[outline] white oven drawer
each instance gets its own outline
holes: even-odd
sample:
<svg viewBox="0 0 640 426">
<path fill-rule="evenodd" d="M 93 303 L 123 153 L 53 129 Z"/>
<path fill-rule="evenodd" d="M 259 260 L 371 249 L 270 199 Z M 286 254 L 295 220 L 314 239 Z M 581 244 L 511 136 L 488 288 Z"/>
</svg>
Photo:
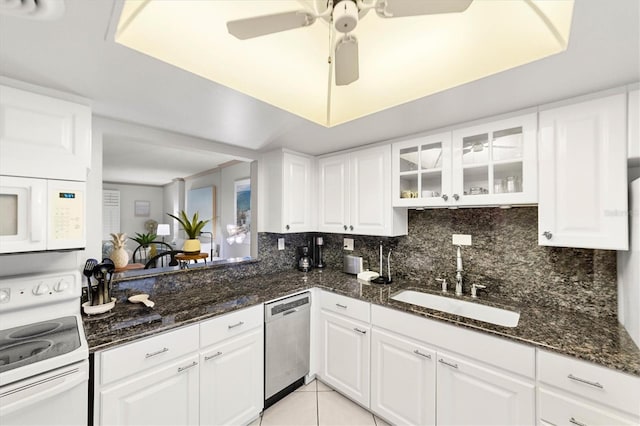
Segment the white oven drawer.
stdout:
<svg viewBox="0 0 640 426">
<path fill-rule="evenodd" d="M 247 331 L 259 326 L 263 326 L 263 304 L 254 306 L 226 314 L 200 323 L 200 347 L 205 347 L 222 341 L 226 339 Z"/>
<path fill-rule="evenodd" d="M 585 361 L 544 351 L 538 349 L 538 381 L 553 386 L 599 403 L 604 404 L 640 417 L 640 406 L 638 399 L 640 392 L 640 377 L 636 377 Z"/>
<path fill-rule="evenodd" d="M 104 385 L 135 374 L 168 361 L 188 354 L 197 351 L 199 346 L 198 325 L 192 325 L 128 344 L 112 349 L 101 352 L 101 370 L 100 383 Z"/>
<path fill-rule="evenodd" d="M 321 291 L 320 302 L 321 309 L 349 317 L 366 323 L 370 323 L 370 304 L 366 302 L 327 291 Z"/>
</svg>

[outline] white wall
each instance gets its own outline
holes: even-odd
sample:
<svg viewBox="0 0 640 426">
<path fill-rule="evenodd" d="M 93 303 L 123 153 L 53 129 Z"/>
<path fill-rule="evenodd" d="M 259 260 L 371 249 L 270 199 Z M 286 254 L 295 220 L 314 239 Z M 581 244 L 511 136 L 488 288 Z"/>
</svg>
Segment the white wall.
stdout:
<svg viewBox="0 0 640 426">
<path fill-rule="evenodd" d="M 164 189 L 160 186 L 154 186 L 136 185 L 117 183 L 111 183 L 105 182 L 102 189 L 109 190 L 116 190 L 120 191 L 120 232 L 126 233 L 129 238 L 127 242 L 127 248 L 133 250 L 139 245 L 132 239 L 136 233 L 146 233 L 148 232 L 144 225 L 146 221 L 152 219 L 159 223 L 168 223 L 172 219 L 165 214 L 164 205 Z M 134 206 L 136 200 L 150 201 L 150 213 L 148 217 L 135 216 Z"/>
</svg>

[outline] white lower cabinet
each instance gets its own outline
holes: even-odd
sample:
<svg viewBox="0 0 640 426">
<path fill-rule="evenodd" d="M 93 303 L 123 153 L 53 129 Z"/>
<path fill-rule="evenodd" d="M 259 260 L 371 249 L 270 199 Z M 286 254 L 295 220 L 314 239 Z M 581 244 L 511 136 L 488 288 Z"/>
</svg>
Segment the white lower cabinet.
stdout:
<svg viewBox="0 0 640 426">
<path fill-rule="evenodd" d="M 263 354 L 264 350 L 263 341 L 263 331 L 260 327 L 210 347 L 200 353 L 200 425 L 238 425 L 247 424 L 259 414 L 263 407 Z"/>
<path fill-rule="evenodd" d="M 369 408 L 370 342 L 370 328 L 368 324 L 322 310 L 320 314 L 321 329 L 320 336 L 320 375 L 322 380 L 354 401 Z"/>
<path fill-rule="evenodd" d="M 438 352 L 437 359 L 437 425 L 535 425 L 535 386 L 533 382 L 527 381 L 505 372 L 500 371 L 481 364 L 442 352 Z"/>
<path fill-rule="evenodd" d="M 124 426 L 189 425 L 234 425 L 247 424 L 258 416 L 263 408 L 264 364 L 263 323 L 263 306 L 260 304 L 185 327 L 96 353 L 94 357 L 96 375 L 95 379 L 94 424 Z"/>
<path fill-rule="evenodd" d="M 434 425 L 436 418 L 436 352 L 425 345 L 401 336 L 373 328 L 371 338 L 371 410 L 378 415 L 396 425 Z"/>
<path fill-rule="evenodd" d="M 198 383 L 199 379 L 198 358 L 195 354 L 166 364 L 161 367 L 149 370 L 145 373 L 121 381 L 117 384 L 104 389 L 99 393 L 100 405 L 100 424 L 121 426 L 134 425 L 198 425 Z"/>
</svg>

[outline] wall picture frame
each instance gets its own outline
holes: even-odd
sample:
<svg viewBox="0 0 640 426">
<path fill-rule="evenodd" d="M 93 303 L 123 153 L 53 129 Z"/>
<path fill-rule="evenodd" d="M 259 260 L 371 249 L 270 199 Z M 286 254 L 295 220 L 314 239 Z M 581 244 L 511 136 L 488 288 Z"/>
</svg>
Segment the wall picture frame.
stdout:
<svg viewBox="0 0 640 426">
<path fill-rule="evenodd" d="M 135 200 L 134 203 L 134 215 L 137 217 L 149 217 L 150 215 L 150 201 L 144 200 Z"/>
</svg>

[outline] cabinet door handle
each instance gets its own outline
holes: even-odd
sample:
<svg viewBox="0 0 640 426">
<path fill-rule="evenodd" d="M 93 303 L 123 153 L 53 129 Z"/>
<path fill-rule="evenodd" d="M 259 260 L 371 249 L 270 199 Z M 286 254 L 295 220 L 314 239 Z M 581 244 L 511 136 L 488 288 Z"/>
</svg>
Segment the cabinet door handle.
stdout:
<svg viewBox="0 0 640 426">
<path fill-rule="evenodd" d="M 458 201 L 460 197 L 459 196 L 458 194 L 453 194 L 453 196 L 451 196 L 455 199 L 454 200 Z"/>
<path fill-rule="evenodd" d="M 440 360 L 439 358 L 439 362 L 445 365 L 449 366 L 453 368 L 458 369 L 458 365 L 453 363 L 450 363 L 441 358 Z"/>
<path fill-rule="evenodd" d="M 178 368 L 178 373 L 179 373 L 186 370 L 191 368 L 197 365 L 198 363 L 194 361 L 190 365 L 183 367 Z"/>
<path fill-rule="evenodd" d="M 290 225 L 286 225 L 285 228 L 287 230 L 291 229 L 290 228 Z"/>
<path fill-rule="evenodd" d="M 597 382 L 593 382 L 588 380 L 577 377 L 571 374 L 570 373 L 567 377 L 572 380 L 582 383 L 590 385 L 596 387 L 600 389 L 604 389 L 603 385 Z"/>
<path fill-rule="evenodd" d="M 448 199 L 448 196 L 445 194 L 444 194 L 440 197 L 445 201 L 449 200 Z"/>
<path fill-rule="evenodd" d="M 362 330 L 358 328 L 354 328 L 353 330 L 359 333 L 364 335 L 365 333 L 366 335 L 366 330 Z"/>
<path fill-rule="evenodd" d="M 413 352 L 418 355 L 424 357 L 428 359 L 431 359 L 431 355 L 429 354 L 425 354 L 421 352 L 417 349 L 413 351 Z"/>
<path fill-rule="evenodd" d="M 350 224 L 349 228 L 352 232 L 354 229 L 355 228 L 351 225 Z"/>
<path fill-rule="evenodd" d="M 336 307 L 344 309 L 347 309 L 347 306 L 345 305 L 341 305 L 343 304 L 336 303 L 336 305 L 335 303 Z"/>
<path fill-rule="evenodd" d="M 344 230 L 346 231 L 348 229 L 347 225 L 344 225 Z"/>
<path fill-rule="evenodd" d="M 156 351 L 157 352 L 147 353 L 145 356 L 145 358 L 150 358 L 161 354 L 169 351 L 169 348 L 165 347 L 160 350 Z"/>
<path fill-rule="evenodd" d="M 586 424 L 578 421 L 573 417 L 571 417 L 569 421 L 569 422 L 578 426 L 587 426 Z"/>
<path fill-rule="evenodd" d="M 548 231 L 546 231 L 541 234 L 548 240 L 550 240 L 552 237 L 552 233 Z"/>
<path fill-rule="evenodd" d="M 204 359 L 206 361 L 210 360 L 219 356 L 222 355 L 222 352 L 218 351 L 218 352 L 214 354 L 209 356 L 205 356 Z"/>
<path fill-rule="evenodd" d="M 232 329 L 240 326 L 244 324 L 244 322 L 243 321 L 239 321 L 238 323 L 230 325 L 228 325 L 228 329 Z"/>
</svg>

